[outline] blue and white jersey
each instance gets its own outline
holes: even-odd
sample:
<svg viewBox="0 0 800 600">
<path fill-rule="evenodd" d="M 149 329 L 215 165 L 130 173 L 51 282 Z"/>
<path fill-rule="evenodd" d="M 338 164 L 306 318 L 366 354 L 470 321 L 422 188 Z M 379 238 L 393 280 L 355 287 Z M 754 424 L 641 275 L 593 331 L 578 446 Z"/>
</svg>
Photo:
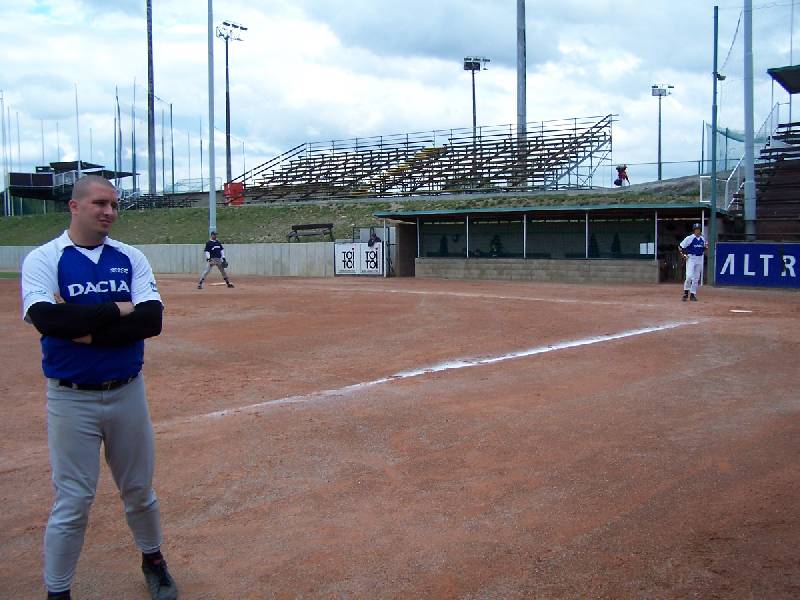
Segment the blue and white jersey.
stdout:
<svg viewBox="0 0 800 600">
<path fill-rule="evenodd" d="M 161 300 L 151 268 L 144 254 L 138 249 L 108 238 L 100 246 L 89 249 L 75 246 L 65 231 L 61 236 L 35 249 L 25 258 L 22 269 L 23 318 L 28 321 L 27 313 L 31 306 L 39 302 L 56 303 L 55 293 L 67 303 L 96 304 L 107 302 L 131 302 L 135 305 L 146 301 Z M 92 384 L 131 377 L 139 373 L 143 364 L 144 340 L 120 347 L 100 347 L 42 335 L 43 369 L 46 378 L 66 379 L 79 384 Z"/>
<path fill-rule="evenodd" d="M 693 234 L 689 234 L 680 244 L 680 246 L 687 255 L 692 256 L 697 256 L 702 257 L 705 252 L 705 246 L 706 242 L 702 236 L 697 237 Z"/>
</svg>

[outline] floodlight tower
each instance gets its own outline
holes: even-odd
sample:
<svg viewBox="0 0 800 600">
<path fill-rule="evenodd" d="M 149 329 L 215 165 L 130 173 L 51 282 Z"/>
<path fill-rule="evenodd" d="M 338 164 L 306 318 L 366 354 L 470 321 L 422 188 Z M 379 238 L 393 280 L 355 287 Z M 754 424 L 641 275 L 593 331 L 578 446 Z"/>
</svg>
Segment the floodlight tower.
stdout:
<svg viewBox="0 0 800 600">
<path fill-rule="evenodd" d="M 464 70 L 471 71 L 472 87 L 472 104 L 473 126 L 473 143 L 476 135 L 476 104 L 475 81 L 475 71 L 486 70 L 486 63 L 490 62 L 490 59 L 483 57 L 465 57 L 463 63 Z"/>
<path fill-rule="evenodd" d="M 463 63 L 463 69 L 471 72 L 472 88 L 472 153 L 473 157 L 472 164 L 473 178 L 477 179 L 476 131 L 477 128 L 476 109 L 475 76 L 475 72 L 486 69 L 485 65 L 491 60 L 484 57 L 465 57 Z"/>
<path fill-rule="evenodd" d="M 662 98 L 671 94 L 671 90 L 674 89 L 673 85 L 654 84 L 651 88 L 652 97 L 653 96 L 658 98 L 658 180 L 662 181 L 662 105 Z"/>
<path fill-rule="evenodd" d="M 238 23 L 230 21 L 223 21 L 222 25 L 216 27 L 216 36 L 224 40 L 225 44 L 225 71 L 226 93 L 226 181 L 230 182 L 232 178 L 230 140 L 230 104 L 229 81 L 229 59 L 228 42 L 231 40 L 238 41 L 242 40 L 241 34 L 249 29 Z"/>
</svg>

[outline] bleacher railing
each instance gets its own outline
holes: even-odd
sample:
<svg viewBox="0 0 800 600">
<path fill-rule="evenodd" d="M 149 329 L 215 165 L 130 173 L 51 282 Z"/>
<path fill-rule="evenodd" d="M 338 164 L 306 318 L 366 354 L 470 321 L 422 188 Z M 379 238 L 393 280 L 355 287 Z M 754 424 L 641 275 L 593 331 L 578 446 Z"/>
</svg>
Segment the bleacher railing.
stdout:
<svg viewBox="0 0 800 600">
<path fill-rule="evenodd" d="M 319 197 L 390 196 L 420 194 L 445 194 L 459 192 L 518 191 L 545 189 L 583 189 L 593 187 L 593 176 L 600 167 L 611 165 L 611 137 L 614 115 L 606 115 L 528 123 L 526 138 L 518 140 L 516 126 L 511 124 L 473 128 L 443 129 L 301 144 L 237 177 L 234 181 L 246 181 L 248 201 L 296 200 Z"/>
</svg>

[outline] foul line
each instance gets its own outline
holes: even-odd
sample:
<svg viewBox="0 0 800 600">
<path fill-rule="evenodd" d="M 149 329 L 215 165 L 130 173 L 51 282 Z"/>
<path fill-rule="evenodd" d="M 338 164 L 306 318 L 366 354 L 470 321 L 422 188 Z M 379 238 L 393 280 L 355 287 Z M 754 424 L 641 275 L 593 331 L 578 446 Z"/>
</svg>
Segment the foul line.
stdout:
<svg viewBox="0 0 800 600">
<path fill-rule="evenodd" d="M 671 322 L 654 326 L 624 331 L 612 334 L 605 334 L 539 346 L 523 350 L 490 357 L 467 358 L 440 363 L 412 370 L 404 371 L 382 378 L 350 385 L 340 388 L 269 400 L 241 407 L 216 411 L 184 418 L 180 418 L 160 423 L 157 428 L 167 427 L 179 423 L 193 422 L 204 419 L 225 417 L 237 414 L 258 412 L 267 406 L 294 404 L 341 396 L 375 386 L 436 373 L 498 363 L 537 355 L 555 351 L 580 347 L 668 330 L 700 323 L 696 321 Z"/>
<path fill-rule="evenodd" d="M 583 304 L 615 306 L 626 302 L 619 300 L 607 300 L 576 299 L 566 298 L 496 294 L 490 293 L 445 291 L 433 290 L 417 290 L 375 287 L 347 287 L 325 286 L 309 286 L 303 289 L 313 289 L 321 291 L 346 292 L 360 294 L 364 293 L 387 294 L 425 295 L 475 299 L 498 300 L 513 300 L 535 302 L 545 302 L 567 304 Z M 652 308 L 659 305 L 647 303 L 637 303 L 637 306 Z M 288 289 L 289 286 L 281 286 Z"/>
</svg>

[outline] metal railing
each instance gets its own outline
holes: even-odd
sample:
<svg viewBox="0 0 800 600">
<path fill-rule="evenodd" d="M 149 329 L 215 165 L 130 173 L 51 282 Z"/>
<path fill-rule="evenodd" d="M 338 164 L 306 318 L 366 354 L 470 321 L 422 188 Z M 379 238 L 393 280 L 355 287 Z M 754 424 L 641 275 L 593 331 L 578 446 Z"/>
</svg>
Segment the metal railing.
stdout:
<svg viewBox="0 0 800 600">
<path fill-rule="evenodd" d="M 730 210 L 735 201 L 736 195 L 740 193 L 743 187 L 745 179 L 744 168 L 744 155 L 736 163 L 725 181 L 724 196 L 724 201 L 723 205 L 726 210 Z M 754 139 L 764 139 L 765 143 L 756 145 L 755 152 L 770 145 L 772 139 L 780 123 L 780 108 L 783 103 L 776 103 L 756 133 Z"/>
</svg>

